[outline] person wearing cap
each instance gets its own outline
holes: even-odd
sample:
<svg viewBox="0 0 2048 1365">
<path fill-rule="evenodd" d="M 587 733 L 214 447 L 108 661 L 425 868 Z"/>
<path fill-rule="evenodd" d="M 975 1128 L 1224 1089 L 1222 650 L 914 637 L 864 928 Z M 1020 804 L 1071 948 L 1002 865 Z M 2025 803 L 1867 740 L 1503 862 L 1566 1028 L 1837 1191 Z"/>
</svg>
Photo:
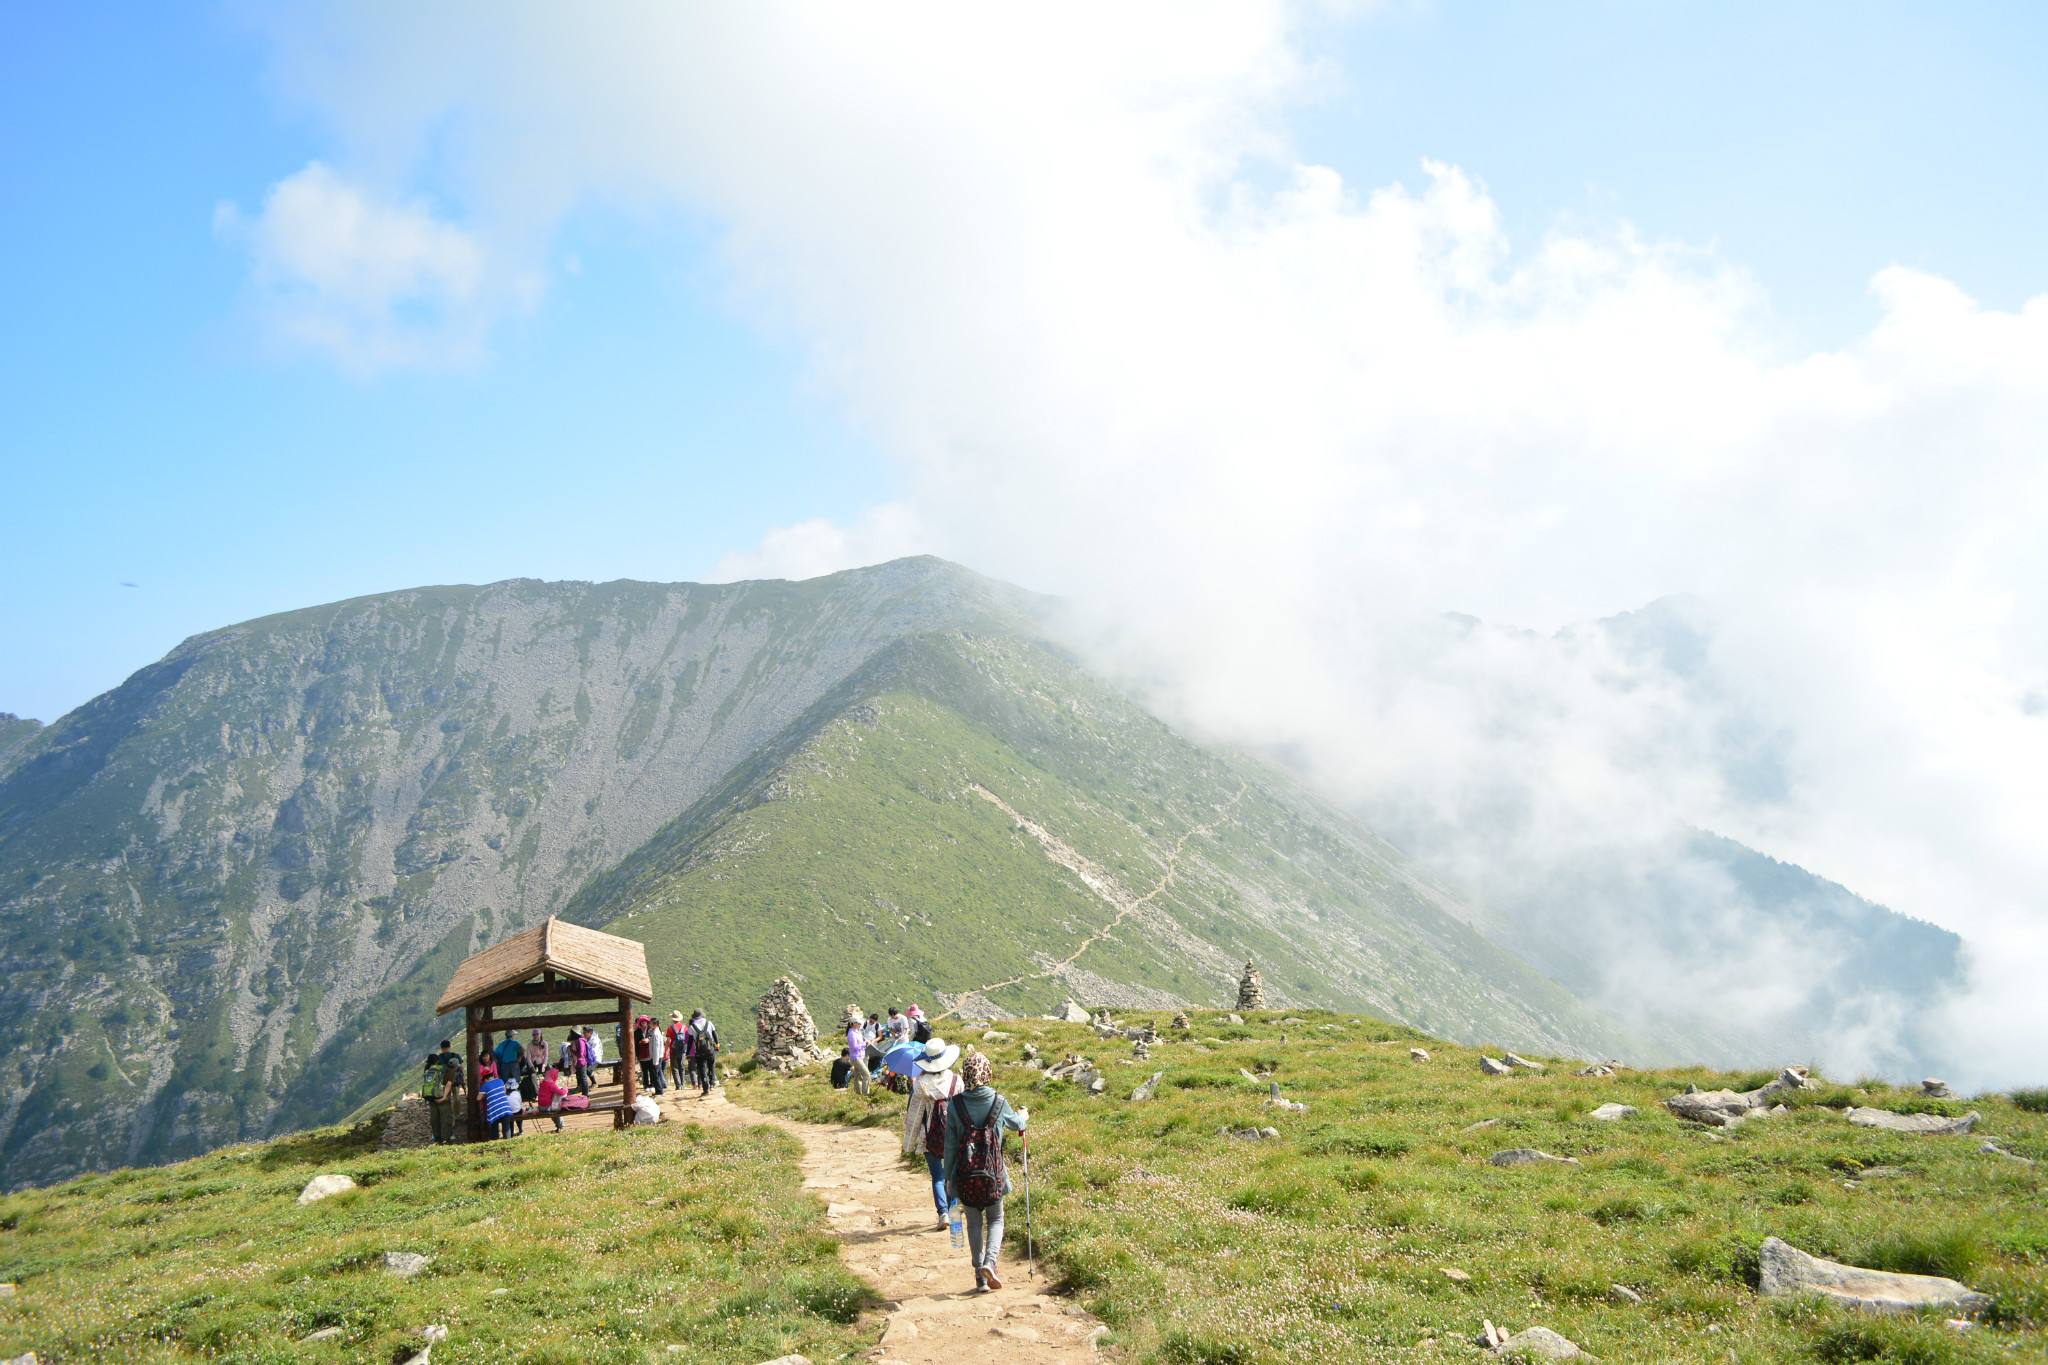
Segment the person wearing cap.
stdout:
<svg viewBox="0 0 2048 1365">
<path fill-rule="evenodd" d="M 848 1055 L 853 1064 L 850 1074 L 851 1085 L 856 1092 L 864 1097 L 870 1095 L 872 1073 L 865 1058 L 870 1046 L 866 1021 L 856 1008 L 849 1016 L 846 1034 Z"/>
<path fill-rule="evenodd" d="M 944 1161 L 944 1174 L 948 1191 L 958 1189 L 962 1151 L 971 1130 L 993 1123 L 999 1139 L 1004 1128 L 1024 1133 L 1028 1119 L 1028 1110 L 1015 1109 L 992 1086 L 993 1062 L 979 1051 L 969 1053 L 962 1066 L 963 1090 L 948 1103 Z M 996 1268 L 1004 1231 L 1004 1199 L 1000 1198 L 985 1208 L 963 1206 L 970 1259 L 976 1272 L 977 1291 L 1001 1289 L 1002 1283 Z M 1006 1169 L 1004 1176 L 1004 1198 L 1011 1192 L 1012 1185 Z"/>
<path fill-rule="evenodd" d="M 945 1228 L 950 1202 L 944 1168 L 947 1115 L 950 1101 L 962 1091 L 961 1079 L 952 1069 L 960 1054 L 960 1048 L 933 1037 L 926 1044 L 916 1063 L 919 1072 L 911 1092 L 905 1119 L 902 1151 L 907 1156 L 923 1155 L 929 1175 L 939 1226 Z"/>
<path fill-rule="evenodd" d="M 687 1026 L 680 1010 L 672 1010 L 669 1023 L 665 1031 L 667 1063 L 673 1084 L 679 1091 L 689 1084 L 687 1073 L 689 1064 Z"/>
</svg>

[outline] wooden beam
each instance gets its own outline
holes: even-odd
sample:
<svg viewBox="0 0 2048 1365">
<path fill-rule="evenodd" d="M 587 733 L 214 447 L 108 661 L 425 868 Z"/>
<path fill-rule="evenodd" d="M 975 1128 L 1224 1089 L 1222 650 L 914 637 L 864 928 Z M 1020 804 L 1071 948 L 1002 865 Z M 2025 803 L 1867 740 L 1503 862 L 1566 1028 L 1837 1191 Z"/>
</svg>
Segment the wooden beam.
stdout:
<svg viewBox="0 0 2048 1365">
<path fill-rule="evenodd" d="M 522 986 L 499 991 L 474 1003 L 489 1008 L 497 1008 L 537 1004 L 616 1000 L 616 992 L 602 988 L 562 986 L 549 989 L 534 982 Z"/>
<path fill-rule="evenodd" d="M 500 1031 L 508 1029 L 515 1030 L 546 1029 L 585 1024 L 597 1024 L 617 1021 L 617 1013 L 613 1011 L 569 1013 L 554 1015 L 525 1015 L 491 1019 L 489 1027 Z"/>
<path fill-rule="evenodd" d="M 620 1028 L 621 1052 L 622 1112 L 615 1116 L 615 1128 L 623 1128 L 633 1120 L 629 1117 L 638 1093 L 638 1059 L 631 1011 L 632 1003 L 628 996 L 617 996 L 617 1018 Z"/>
</svg>

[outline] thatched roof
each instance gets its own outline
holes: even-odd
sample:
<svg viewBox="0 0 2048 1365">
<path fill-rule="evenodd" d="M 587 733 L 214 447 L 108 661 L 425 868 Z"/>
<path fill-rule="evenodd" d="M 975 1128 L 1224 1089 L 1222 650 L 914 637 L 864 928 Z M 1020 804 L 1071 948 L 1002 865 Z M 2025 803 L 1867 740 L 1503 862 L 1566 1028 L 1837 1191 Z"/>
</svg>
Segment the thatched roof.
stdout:
<svg viewBox="0 0 2048 1365">
<path fill-rule="evenodd" d="M 561 978 L 643 1001 L 652 1000 L 651 982 L 642 943 L 552 918 L 468 957 L 458 968 L 436 1007 L 437 1014 L 460 1008 L 549 970 Z"/>
</svg>

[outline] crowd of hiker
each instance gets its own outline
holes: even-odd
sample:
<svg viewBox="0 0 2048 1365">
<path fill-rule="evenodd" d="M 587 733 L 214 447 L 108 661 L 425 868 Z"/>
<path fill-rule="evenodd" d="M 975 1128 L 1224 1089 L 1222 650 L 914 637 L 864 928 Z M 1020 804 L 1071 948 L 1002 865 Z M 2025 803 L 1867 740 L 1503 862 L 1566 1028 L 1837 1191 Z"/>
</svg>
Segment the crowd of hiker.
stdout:
<svg viewBox="0 0 2048 1365">
<path fill-rule="evenodd" d="M 672 1083 L 678 1090 L 696 1086 L 704 1096 L 719 1084 L 718 1058 L 723 1049 L 716 1027 L 699 1008 L 686 1021 L 680 1011 L 672 1011 L 666 1027 L 646 1013 L 635 1019 L 630 1037 L 616 1024 L 611 1031 L 612 1057 L 608 1062 L 606 1037 L 591 1024 L 571 1028 L 553 1048 L 538 1027 L 523 1042 L 512 1028 L 478 1060 L 477 1100 L 487 1139 L 522 1135 L 527 1118 L 548 1118 L 560 1132 L 564 1114 L 588 1108 L 600 1067 L 635 1065 L 641 1089 L 662 1095 Z M 430 1106 L 432 1141 L 437 1144 L 460 1141 L 466 1080 L 462 1058 L 444 1038 L 437 1051 L 427 1054 L 422 1071 L 421 1094 Z"/>
<path fill-rule="evenodd" d="M 979 1051 L 966 1052 L 933 1034 L 930 1022 L 914 1004 L 902 1011 L 890 1007 L 885 1018 L 855 1009 L 846 1014 L 846 1045 L 830 1071 L 831 1085 L 869 1094 L 878 1080 L 907 1095 L 902 1142 L 905 1157 L 923 1157 L 939 1230 L 951 1230 L 956 1247 L 965 1243 L 979 1293 L 1002 1288 L 997 1262 L 1004 1234 L 1004 1205 L 1013 1188 L 1002 1152 L 1006 1130 L 1024 1134 L 1029 1111 L 1015 1108 L 993 1088 L 993 1062 Z"/>
</svg>

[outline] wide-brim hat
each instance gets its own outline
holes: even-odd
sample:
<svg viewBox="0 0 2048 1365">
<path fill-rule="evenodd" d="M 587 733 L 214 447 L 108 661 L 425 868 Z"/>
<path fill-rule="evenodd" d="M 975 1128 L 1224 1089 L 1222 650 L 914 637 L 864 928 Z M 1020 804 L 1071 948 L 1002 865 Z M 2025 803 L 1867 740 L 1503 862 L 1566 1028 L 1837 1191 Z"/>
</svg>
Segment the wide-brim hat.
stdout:
<svg viewBox="0 0 2048 1365">
<path fill-rule="evenodd" d="M 679 1010 L 672 1010 L 670 1017 L 673 1020 L 682 1020 L 683 1016 Z"/>
<path fill-rule="evenodd" d="M 917 1066 L 928 1072 L 942 1072 L 950 1070 L 960 1055 L 960 1047 L 946 1044 L 943 1039 L 933 1038 L 926 1043 L 924 1055 L 917 1059 Z"/>
</svg>

